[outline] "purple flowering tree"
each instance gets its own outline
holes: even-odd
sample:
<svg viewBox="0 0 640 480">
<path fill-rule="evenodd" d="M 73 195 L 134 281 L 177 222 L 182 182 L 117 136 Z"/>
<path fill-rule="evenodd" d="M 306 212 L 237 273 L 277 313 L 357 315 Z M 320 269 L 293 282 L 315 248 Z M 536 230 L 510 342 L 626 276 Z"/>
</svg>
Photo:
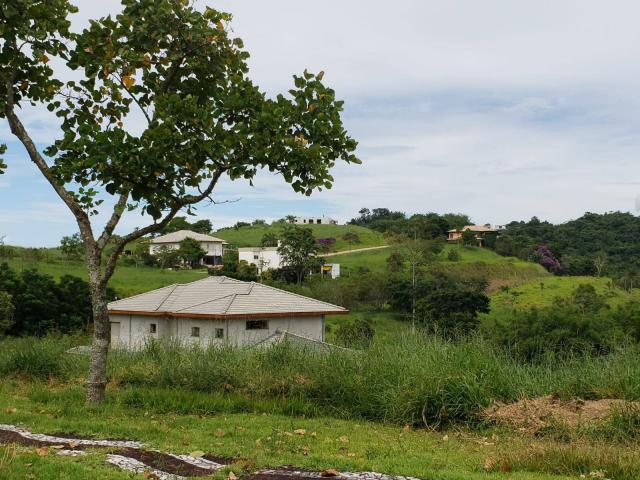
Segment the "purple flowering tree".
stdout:
<svg viewBox="0 0 640 480">
<path fill-rule="evenodd" d="M 327 237 L 329 238 L 320 238 L 316 241 L 320 246 L 321 250 L 324 252 L 328 252 L 332 249 L 336 242 L 336 238 L 332 237 Z"/>
<path fill-rule="evenodd" d="M 548 247 L 544 245 L 540 245 L 535 251 L 532 256 L 532 259 L 544 267 L 548 271 L 557 275 L 562 275 L 564 271 L 563 267 L 560 262 L 553 254 Z"/>
</svg>

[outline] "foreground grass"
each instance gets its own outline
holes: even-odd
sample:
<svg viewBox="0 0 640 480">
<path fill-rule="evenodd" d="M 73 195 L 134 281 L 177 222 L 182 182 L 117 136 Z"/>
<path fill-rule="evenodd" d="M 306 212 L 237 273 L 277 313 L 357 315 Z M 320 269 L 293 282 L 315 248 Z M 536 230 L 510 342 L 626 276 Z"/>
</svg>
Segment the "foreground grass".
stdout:
<svg viewBox="0 0 640 480">
<path fill-rule="evenodd" d="M 110 385 L 107 404 L 95 407 L 85 407 L 82 379 L 77 378 L 65 386 L 54 381 L 44 382 L 5 379 L 0 382 L 0 423 L 20 424 L 31 430 L 44 433 L 62 432 L 102 438 L 121 438 L 141 440 L 151 447 L 175 453 L 189 453 L 197 450 L 244 459 L 232 467 L 238 475 L 266 466 L 294 465 L 311 469 L 334 468 L 345 471 L 375 471 L 435 480 L 500 479 L 565 480 L 600 469 L 617 473 L 615 479 L 630 479 L 640 472 L 640 461 L 632 448 L 597 444 L 576 444 L 571 447 L 546 440 L 534 440 L 498 430 L 475 432 L 460 430 L 438 432 L 370 422 L 339 420 L 327 417 L 309 418 L 268 413 L 262 410 L 265 405 L 255 404 L 253 410 L 243 413 L 184 414 L 147 405 L 140 407 L 131 406 L 127 400 L 137 390 Z M 33 448 L 0 447 L 0 478 L 76 479 L 95 478 L 133 478 L 104 464 L 104 453 L 97 453 L 79 458 L 39 457 Z M 179 393 L 174 390 L 151 390 L 156 397 L 170 397 Z"/>
</svg>

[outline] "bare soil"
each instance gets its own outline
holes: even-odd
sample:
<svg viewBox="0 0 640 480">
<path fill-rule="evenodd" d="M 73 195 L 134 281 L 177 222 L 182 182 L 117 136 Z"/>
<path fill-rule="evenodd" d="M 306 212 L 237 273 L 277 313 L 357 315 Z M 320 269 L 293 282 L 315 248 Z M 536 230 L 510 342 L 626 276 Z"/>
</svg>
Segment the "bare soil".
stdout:
<svg viewBox="0 0 640 480">
<path fill-rule="evenodd" d="M 571 429 L 575 429 L 585 425 L 594 423 L 604 420 L 609 417 L 615 412 L 627 408 L 640 408 L 640 402 L 630 402 L 618 399 L 584 400 L 579 399 L 567 400 L 561 400 L 553 396 L 546 396 L 530 399 L 522 399 L 512 404 L 496 403 L 483 412 L 484 417 L 502 425 L 512 427 L 524 432 L 535 434 L 546 428 L 555 425 L 561 425 Z"/>
</svg>

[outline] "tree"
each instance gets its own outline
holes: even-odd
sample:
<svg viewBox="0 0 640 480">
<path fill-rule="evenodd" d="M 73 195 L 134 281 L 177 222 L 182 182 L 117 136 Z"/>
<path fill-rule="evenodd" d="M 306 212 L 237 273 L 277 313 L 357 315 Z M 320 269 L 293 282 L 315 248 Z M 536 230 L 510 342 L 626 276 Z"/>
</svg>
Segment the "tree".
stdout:
<svg viewBox="0 0 640 480">
<path fill-rule="evenodd" d="M 204 220 L 199 220 L 191 224 L 191 230 L 198 233 L 204 234 L 208 234 L 212 232 L 213 226 L 211 220 L 207 219 L 202 219 Z"/>
<path fill-rule="evenodd" d="M 277 234 L 271 231 L 264 234 L 261 240 L 261 246 L 264 247 L 276 247 L 278 244 L 279 239 Z"/>
<path fill-rule="evenodd" d="M 296 192 L 310 195 L 313 191 L 333 186 L 330 170 L 337 161 L 360 163 L 354 153 L 357 143 L 346 134 L 340 116 L 343 105 L 322 82 L 324 72 L 295 76 L 290 96 L 280 95 L 272 100 L 250 81 L 242 40 L 229 37 L 229 15 L 207 7 L 202 13 L 183 0 L 122 0 L 123 10 L 118 15 L 93 20 L 81 33 L 72 32 L 69 16 L 78 10 L 67 0 L 5 0 L 0 8 L 0 116 L 7 119 L 11 131 L 24 146 L 29 157 L 76 219 L 84 247 L 93 308 L 94 330 L 87 386 L 87 402 L 104 401 L 110 332 L 106 293 L 107 284 L 116 269 L 118 257 L 129 242 L 162 230 L 181 210 L 191 214 L 195 204 L 210 197 L 221 177 L 251 180 L 262 168 L 281 175 Z M 22 104 L 46 107 L 60 122 L 59 139 L 42 154 L 22 118 Z M 103 262 L 103 254 L 125 210 L 137 210 L 152 219 L 147 225 L 121 236 Z M 96 231 L 92 216 L 108 208 L 103 231 Z M 76 79 L 69 80 L 68 70 L 74 71 Z M 0 173 L 7 165 L 0 160 Z M 0 146 L 0 157 L 7 147 Z"/>
<path fill-rule="evenodd" d="M 327 237 L 325 238 L 319 238 L 317 241 L 320 248 L 324 253 L 330 252 L 336 243 L 336 238 L 332 237 Z"/>
<path fill-rule="evenodd" d="M 593 263 L 596 270 L 596 276 L 598 277 L 602 276 L 602 274 L 606 266 L 607 260 L 607 252 L 600 251 L 594 256 Z"/>
<path fill-rule="evenodd" d="M 81 257 L 83 250 L 83 243 L 79 233 L 76 233 L 70 236 L 65 236 L 61 239 L 60 246 L 60 250 L 67 260 L 75 259 L 79 259 Z"/>
<path fill-rule="evenodd" d="M 187 237 L 180 242 L 177 252 L 177 256 L 182 260 L 182 262 L 192 268 L 198 265 L 202 259 L 206 254 L 206 252 L 197 240 Z"/>
<path fill-rule="evenodd" d="M 296 283 L 301 284 L 305 276 L 318 262 L 316 256 L 318 249 L 318 245 L 315 240 L 312 230 L 308 228 L 299 227 L 295 225 L 285 225 L 281 235 L 281 241 L 278 250 L 282 258 L 282 264 L 291 269 L 295 272 Z"/>
<path fill-rule="evenodd" d="M 463 231 L 461 238 L 461 243 L 466 246 L 476 246 L 478 245 L 478 241 L 476 238 L 476 233 L 468 229 Z"/>
<path fill-rule="evenodd" d="M 191 230 L 192 226 L 187 220 L 185 216 L 176 216 L 168 222 L 168 224 L 158 233 L 162 234 L 166 234 L 182 230 Z"/>
<path fill-rule="evenodd" d="M 12 296 L 8 293 L 0 290 L 0 338 L 9 330 L 13 323 L 13 315 L 14 307 L 12 301 Z"/>
<path fill-rule="evenodd" d="M 361 241 L 358 234 L 354 232 L 348 231 L 342 235 L 342 240 L 346 241 L 349 245 L 350 250 L 351 249 L 353 248 L 353 244 L 358 243 L 362 242 Z"/>
<path fill-rule="evenodd" d="M 163 245 L 155 251 L 154 256 L 156 258 L 158 265 L 161 269 L 171 268 L 175 267 L 178 263 L 180 258 L 179 257 L 178 250 L 169 246 Z"/>
<path fill-rule="evenodd" d="M 411 310 L 412 328 L 412 332 L 415 333 L 416 323 L 416 312 L 417 282 L 420 267 L 432 262 L 435 258 L 434 249 L 439 248 L 434 241 L 414 239 L 401 235 L 394 238 L 396 244 L 395 249 L 397 254 L 409 265 L 411 277 L 411 289 L 412 305 Z"/>
<path fill-rule="evenodd" d="M 341 345 L 348 348 L 358 348 L 363 349 L 368 348 L 371 344 L 375 335 L 375 331 L 371 323 L 366 320 L 358 318 L 352 323 L 348 323 L 344 322 L 339 325 L 335 333 L 336 342 Z"/>
</svg>

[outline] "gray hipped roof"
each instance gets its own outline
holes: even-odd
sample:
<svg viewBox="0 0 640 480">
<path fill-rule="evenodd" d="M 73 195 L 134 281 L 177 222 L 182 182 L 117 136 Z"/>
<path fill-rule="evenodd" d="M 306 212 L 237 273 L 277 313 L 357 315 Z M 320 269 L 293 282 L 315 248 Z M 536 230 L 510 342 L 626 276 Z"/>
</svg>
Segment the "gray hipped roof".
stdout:
<svg viewBox="0 0 640 480">
<path fill-rule="evenodd" d="M 109 303 L 108 308 L 111 313 L 141 314 L 145 315 L 223 318 L 261 316 L 272 316 L 307 315 L 316 314 L 321 315 L 347 313 L 347 310 L 341 307 L 254 282 L 245 282 L 222 276 L 214 276 L 186 284 L 176 284 L 124 299 Z"/>
<path fill-rule="evenodd" d="M 178 231 L 159 236 L 150 240 L 150 244 L 173 243 L 178 243 L 187 238 L 191 238 L 200 242 L 228 243 L 225 240 L 208 235 L 187 230 L 180 230 Z"/>
</svg>

